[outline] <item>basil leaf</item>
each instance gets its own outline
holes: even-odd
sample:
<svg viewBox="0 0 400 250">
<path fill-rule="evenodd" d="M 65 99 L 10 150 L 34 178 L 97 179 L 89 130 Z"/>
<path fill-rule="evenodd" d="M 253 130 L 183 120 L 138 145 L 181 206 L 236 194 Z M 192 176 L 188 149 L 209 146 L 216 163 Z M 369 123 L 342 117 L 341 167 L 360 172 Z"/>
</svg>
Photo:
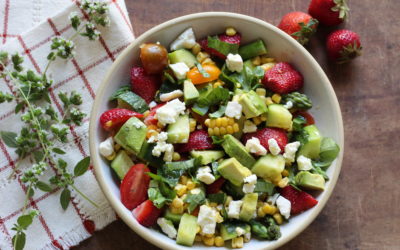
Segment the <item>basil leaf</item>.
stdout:
<svg viewBox="0 0 400 250">
<path fill-rule="evenodd" d="M 3 131 L 1 131 L 0 134 L 3 141 L 7 146 L 13 148 L 17 148 L 18 146 L 18 144 L 16 140 L 17 134 L 13 132 Z"/>
<path fill-rule="evenodd" d="M 293 119 L 293 126 L 292 124 L 293 131 L 299 131 L 303 128 L 306 123 L 306 121 L 304 117 L 300 116 L 295 116 L 297 117 Z"/>
<path fill-rule="evenodd" d="M 194 189 L 189 192 L 184 200 L 184 202 L 189 203 L 188 210 L 189 213 L 192 213 L 196 207 L 205 203 L 206 198 L 204 190 L 203 190 L 199 188 L 195 189 Z M 200 192 L 196 193 L 195 192 L 199 189 L 200 189 Z"/>
<path fill-rule="evenodd" d="M 211 167 L 213 174 L 214 175 L 216 180 L 220 178 L 220 173 L 218 171 L 218 166 L 219 166 L 218 162 L 215 161 L 211 163 Z"/>
<path fill-rule="evenodd" d="M 130 106 L 131 106 L 134 111 L 141 113 L 143 113 L 149 109 L 149 107 L 145 100 L 138 95 L 130 91 L 128 91 L 119 95 L 117 98 L 125 102 Z"/>
<path fill-rule="evenodd" d="M 65 188 L 62 192 L 60 196 L 60 201 L 61 207 L 65 210 L 66 210 L 70 202 L 71 194 L 70 190 L 67 188 Z"/>
<path fill-rule="evenodd" d="M 215 194 L 209 194 L 207 198 L 210 201 L 208 202 L 213 202 L 219 204 L 224 204 L 226 200 L 227 195 L 224 193 L 217 193 Z"/>
<path fill-rule="evenodd" d="M 224 105 L 221 105 L 219 109 L 218 110 L 214 112 L 209 114 L 209 117 L 212 118 L 217 118 L 222 117 L 225 113 L 226 107 L 228 106 Z"/>
<path fill-rule="evenodd" d="M 175 90 L 181 89 L 181 86 L 178 84 L 168 81 L 164 81 L 160 87 L 158 97 L 160 94 L 169 93 Z"/>
<path fill-rule="evenodd" d="M 117 99 L 119 95 L 120 95 L 126 92 L 131 91 L 131 87 L 129 85 L 125 85 L 123 86 L 118 89 L 110 96 L 109 100 L 112 101 Z"/>
<path fill-rule="evenodd" d="M 158 169 L 157 173 L 158 177 L 153 174 L 149 174 L 153 179 L 167 183 L 170 187 L 174 187 L 178 184 L 179 180 L 180 177 L 185 173 L 189 173 L 193 172 L 199 167 L 200 163 L 201 162 L 197 159 L 193 159 L 195 158 L 189 160 L 176 162 L 167 162 L 163 167 Z"/>
<path fill-rule="evenodd" d="M 167 201 L 167 200 L 161 193 L 158 189 L 154 188 L 149 188 L 148 190 L 148 194 L 149 200 L 151 200 L 156 207 L 160 209 L 164 206 Z"/>
<path fill-rule="evenodd" d="M 224 138 L 223 137 L 215 136 L 211 136 L 213 143 L 214 144 L 218 145 L 223 143 L 224 142 Z"/>
<path fill-rule="evenodd" d="M 202 90 L 197 101 L 197 104 L 202 107 L 210 106 L 218 104 L 222 102 L 226 102 L 229 100 L 230 96 L 229 90 L 221 86 L 216 87 L 218 88 L 213 88 L 212 84 L 203 89 Z"/>
<path fill-rule="evenodd" d="M 256 184 L 255 187 L 254 192 L 261 193 L 267 193 L 269 195 L 273 195 L 275 192 L 275 188 L 274 184 L 271 183 L 261 179 L 258 179 Z"/>
<path fill-rule="evenodd" d="M 214 37 L 208 36 L 208 42 L 207 46 L 216 50 L 222 54 L 224 55 L 228 55 L 230 53 L 234 54 L 238 54 L 239 44 L 234 44 L 221 41 L 217 36 L 212 36 Z"/>
<path fill-rule="evenodd" d="M 48 192 L 52 191 L 52 187 L 46 183 L 42 182 L 43 181 L 39 181 L 36 183 L 36 187 L 40 189 L 40 190 L 44 192 Z"/>
<path fill-rule="evenodd" d="M 77 164 L 74 169 L 74 175 L 76 176 L 80 176 L 84 174 L 88 169 L 90 164 L 90 156 L 86 157 L 77 163 Z"/>
</svg>

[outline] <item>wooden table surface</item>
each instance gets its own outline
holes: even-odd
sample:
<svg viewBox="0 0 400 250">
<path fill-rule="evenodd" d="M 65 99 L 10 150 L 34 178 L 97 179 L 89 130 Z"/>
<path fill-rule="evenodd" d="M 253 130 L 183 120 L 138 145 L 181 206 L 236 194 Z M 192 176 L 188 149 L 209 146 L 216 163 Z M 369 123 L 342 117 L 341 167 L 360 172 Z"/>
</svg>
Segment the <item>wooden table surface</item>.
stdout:
<svg viewBox="0 0 400 250">
<path fill-rule="evenodd" d="M 400 249 L 400 82 L 400 37 L 399 18 L 400 0 L 354 0 L 349 3 L 351 10 L 350 20 L 343 27 L 359 32 L 364 49 L 364 55 L 350 64 L 340 66 L 329 63 L 326 58 L 324 48 L 324 39 L 329 31 L 321 29 L 308 48 L 320 64 L 330 79 L 338 97 L 344 119 L 345 135 L 345 151 L 342 171 L 336 187 L 326 207 L 313 223 L 302 234 L 280 249 Z M 306 11 L 310 0 L 228 0 L 218 1 L 196 0 L 126 0 L 136 37 L 156 25 L 173 18 L 190 13 L 206 11 L 226 11 L 242 13 L 256 17 L 277 25 L 285 13 L 297 10 Z M 75 248 L 80 250 L 103 249 L 158 249 L 138 236 L 121 221 L 116 221 Z"/>
</svg>

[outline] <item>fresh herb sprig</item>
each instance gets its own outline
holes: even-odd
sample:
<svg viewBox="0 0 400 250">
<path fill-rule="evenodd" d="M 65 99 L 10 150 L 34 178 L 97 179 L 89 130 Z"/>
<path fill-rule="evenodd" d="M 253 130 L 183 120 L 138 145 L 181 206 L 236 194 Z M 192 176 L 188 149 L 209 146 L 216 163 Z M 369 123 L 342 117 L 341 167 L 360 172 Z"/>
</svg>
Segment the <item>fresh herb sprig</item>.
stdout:
<svg viewBox="0 0 400 250">
<path fill-rule="evenodd" d="M 12 241 L 15 250 L 19 250 L 24 248 L 26 241 L 26 230 L 32 223 L 34 218 L 40 213 L 36 210 L 27 211 L 29 200 L 37 189 L 46 192 L 50 192 L 58 188 L 63 190 L 60 195 L 60 204 L 63 209 L 67 209 L 71 199 L 71 190 L 73 190 L 93 205 L 97 207 L 96 203 L 80 191 L 74 184 L 74 178 L 82 175 L 88 170 L 90 163 L 90 157 L 86 157 L 77 163 L 72 173 L 67 168 L 67 162 L 59 157 L 66 153 L 55 144 L 62 144 L 68 142 L 69 127 L 74 125 L 79 126 L 86 115 L 78 108 L 82 103 L 82 98 L 80 94 L 74 91 L 70 93 L 60 92 L 58 96 L 64 105 L 61 118 L 51 105 L 49 92 L 53 82 L 47 73 L 52 63 L 57 59 L 67 60 L 74 58 L 76 46 L 74 39 L 79 36 L 86 37 L 90 40 L 97 40 L 100 36 L 99 26 L 108 27 L 111 21 L 107 15 L 108 3 L 85 0 L 79 3 L 80 8 L 87 13 L 87 18 L 83 20 L 75 13 L 70 13 L 69 20 L 75 33 L 67 39 L 59 36 L 55 37 L 51 40 L 50 51 L 47 57 L 47 63 L 42 74 L 30 69 L 25 69 L 23 65 L 24 59 L 20 54 L 16 53 L 11 55 L 7 52 L 0 51 L 0 77 L 12 85 L 12 93 L 7 93 L 0 91 L 0 103 L 16 101 L 15 114 L 20 113 L 23 125 L 19 133 L 0 131 L 0 135 L 4 143 L 9 147 L 14 148 L 19 158 L 9 178 L 19 178 L 26 185 L 26 195 L 21 214 L 12 228 L 15 232 Z M 29 159 L 33 164 L 22 172 L 18 170 L 20 163 L 25 159 Z M 41 177 L 50 167 L 56 173 L 47 182 Z"/>
</svg>

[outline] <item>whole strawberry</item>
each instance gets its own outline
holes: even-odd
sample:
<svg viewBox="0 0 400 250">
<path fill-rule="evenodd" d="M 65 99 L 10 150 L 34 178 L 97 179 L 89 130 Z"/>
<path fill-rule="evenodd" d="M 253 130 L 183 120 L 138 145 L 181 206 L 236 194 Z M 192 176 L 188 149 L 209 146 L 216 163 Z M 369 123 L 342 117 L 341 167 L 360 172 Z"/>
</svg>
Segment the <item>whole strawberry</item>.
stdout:
<svg viewBox="0 0 400 250">
<path fill-rule="evenodd" d="M 310 15 L 318 20 L 322 24 L 328 26 L 333 26 L 338 25 L 344 21 L 345 21 L 348 15 L 349 9 L 347 5 L 346 0 L 312 0 L 309 6 L 309 10 L 308 11 Z"/>
<path fill-rule="evenodd" d="M 197 130 L 193 132 L 191 132 L 189 137 L 188 142 L 184 144 L 177 144 L 175 148 L 177 152 L 188 152 L 192 150 L 202 150 L 209 149 L 213 148 L 212 140 L 209 136 L 208 132 L 204 130 Z"/>
<path fill-rule="evenodd" d="M 213 48 L 209 48 L 208 45 L 208 39 L 207 37 L 199 41 L 199 43 L 202 49 L 208 53 L 213 56 L 215 56 L 221 59 L 226 59 L 226 56 Z M 225 35 L 227 34 L 222 34 L 218 35 L 219 40 L 220 40 L 227 43 L 236 44 L 240 44 L 241 40 L 241 36 L 240 33 L 236 33 L 235 35 L 231 36 Z"/>
<path fill-rule="evenodd" d="M 155 95 L 161 84 L 161 77 L 158 75 L 147 75 L 142 67 L 133 67 L 131 71 L 131 83 L 132 91 L 134 92 L 141 97 L 148 103 L 149 103 L 153 100 Z"/>
<path fill-rule="evenodd" d="M 328 36 L 326 46 L 329 58 L 339 63 L 345 63 L 355 58 L 356 57 L 361 55 L 362 45 L 361 47 L 360 39 L 358 34 L 352 31 L 348 30 L 338 30 L 333 32 Z"/>
<path fill-rule="evenodd" d="M 286 94 L 301 89 L 303 86 L 303 76 L 288 63 L 284 62 L 281 62 L 276 64 L 273 68 L 265 72 L 264 78 L 263 78 L 262 82 L 266 87 L 274 92 L 281 94 Z"/>
<path fill-rule="evenodd" d="M 305 45 L 309 42 L 309 38 L 316 32 L 317 24 L 318 26 L 318 21 L 310 16 L 309 14 L 302 12 L 296 11 L 298 12 L 291 12 L 285 15 L 282 19 L 278 26 L 282 30 L 293 37 L 293 38 L 297 40 L 300 44 Z"/>
</svg>

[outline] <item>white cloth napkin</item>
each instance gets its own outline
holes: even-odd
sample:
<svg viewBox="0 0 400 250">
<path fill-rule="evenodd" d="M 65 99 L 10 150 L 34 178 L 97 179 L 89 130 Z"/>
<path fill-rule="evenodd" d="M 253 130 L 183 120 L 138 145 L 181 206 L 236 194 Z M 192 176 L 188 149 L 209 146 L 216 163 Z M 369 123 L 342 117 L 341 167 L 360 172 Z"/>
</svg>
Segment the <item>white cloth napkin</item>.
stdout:
<svg viewBox="0 0 400 250">
<path fill-rule="evenodd" d="M 99 230 L 117 218 L 99 188 L 92 169 L 82 176 L 75 179 L 75 185 L 99 205 L 98 209 L 72 191 L 72 202 L 65 212 L 61 207 L 59 201 L 60 190 L 56 189 L 48 194 L 37 190 L 30 201 L 28 209 L 37 209 L 40 213 L 28 230 L 25 249 L 66 249 L 77 244 L 91 235 L 95 230 Z M 85 38 L 78 37 L 75 41 L 77 48 L 75 59 L 71 61 L 57 60 L 49 70 L 54 80 L 53 88 L 50 94 L 55 109 L 61 114 L 60 103 L 57 93 L 61 91 L 68 91 L 75 90 L 81 93 L 83 98 L 82 110 L 89 115 L 96 91 L 104 75 L 120 52 L 132 42 L 134 37 L 124 1 L 120 0 L 111 0 L 109 4 L 110 27 L 101 29 L 102 35 L 98 41 L 89 41 Z M 0 51 L 19 52 L 25 57 L 24 65 L 39 72 L 43 72 L 46 62 L 46 57 L 49 51 L 51 37 L 58 35 L 69 37 L 73 32 L 68 19 L 69 14 L 74 11 L 82 17 L 82 13 L 75 2 L 67 0 L 1 0 L 0 5 L 0 45 Z M 15 234 L 11 229 L 21 213 L 26 189 L 20 180 L 7 180 L 15 165 L 17 157 L 13 150 L 0 141 L 0 250 L 12 249 L 11 237 Z M 68 153 L 62 156 L 71 169 L 81 159 L 89 154 L 88 139 L 88 115 L 81 127 L 71 127 L 71 135 L 67 144 L 60 147 Z M 21 126 L 20 115 L 14 115 L 15 102 L 0 104 L 0 130 L 19 132 Z M 13 85 L 0 80 L 0 90 L 10 93 Z M 31 163 L 22 162 L 21 171 Z M 50 176 L 43 176 L 44 181 Z"/>
</svg>

